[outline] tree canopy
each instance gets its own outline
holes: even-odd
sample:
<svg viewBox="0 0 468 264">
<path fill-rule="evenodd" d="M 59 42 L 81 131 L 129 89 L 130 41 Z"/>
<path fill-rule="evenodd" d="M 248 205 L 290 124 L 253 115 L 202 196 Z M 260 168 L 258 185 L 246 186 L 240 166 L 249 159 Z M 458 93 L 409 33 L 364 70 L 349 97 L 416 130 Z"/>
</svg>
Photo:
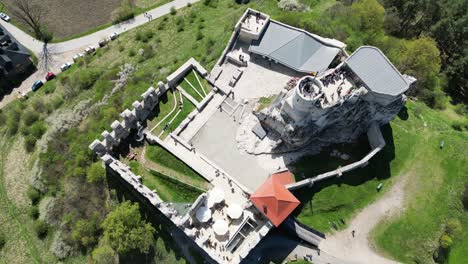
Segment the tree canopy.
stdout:
<svg viewBox="0 0 468 264">
<path fill-rule="evenodd" d="M 139 206 L 135 203 L 133 204 L 127 201 L 119 205 L 115 210 L 108 214 L 102 225 L 104 232 L 104 239 L 108 241 L 111 247 L 120 254 L 125 254 L 137 249 L 142 253 L 148 253 L 150 248 L 154 241 L 153 234 L 155 230 L 151 225 L 142 219 L 139 210 Z"/>
<path fill-rule="evenodd" d="M 466 0 L 384 0 L 383 2 L 387 12 L 385 25 L 387 32 L 399 37 L 410 38 L 425 36 L 429 36 L 434 38 L 441 53 L 442 71 L 448 78 L 448 82 L 447 91 L 453 95 L 458 100 L 466 102 L 468 99 L 468 78 L 466 72 L 468 72 L 468 39 L 466 36 L 466 29 L 468 21 L 468 5 Z"/>
<path fill-rule="evenodd" d="M 105 177 L 106 173 L 105 169 L 103 168 L 100 162 L 95 162 L 97 163 L 93 163 L 88 169 L 86 174 L 88 182 L 90 182 L 90 183 L 102 181 Z"/>
</svg>

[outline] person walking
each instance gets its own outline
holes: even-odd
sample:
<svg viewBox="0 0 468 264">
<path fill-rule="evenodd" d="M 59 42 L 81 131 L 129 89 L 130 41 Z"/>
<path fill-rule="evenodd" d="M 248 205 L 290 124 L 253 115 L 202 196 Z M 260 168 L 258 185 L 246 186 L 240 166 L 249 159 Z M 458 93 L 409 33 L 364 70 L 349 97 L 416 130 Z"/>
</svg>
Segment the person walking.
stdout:
<svg viewBox="0 0 468 264">
<path fill-rule="evenodd" d="M 353 239 L 355 236 L 355 230 L 352 230 L 351 232 Z"/>
</svg>

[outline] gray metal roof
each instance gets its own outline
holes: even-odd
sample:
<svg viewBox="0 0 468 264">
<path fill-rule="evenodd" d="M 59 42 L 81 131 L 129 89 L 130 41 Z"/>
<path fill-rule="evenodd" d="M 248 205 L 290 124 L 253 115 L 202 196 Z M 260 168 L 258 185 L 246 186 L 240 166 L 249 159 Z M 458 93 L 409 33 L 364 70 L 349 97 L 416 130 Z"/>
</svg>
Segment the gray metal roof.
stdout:
<svg viewBox="0 0 468 264">
<path fill-rule="evenodd" d="M 329 43 L 325 43 L 325 40 L 301 30 L 285 25 L 275 21 L 271 20 L 267 26 L 264 33 L 259 40 L 253 41 L 249 48 L 249 51 L 275 60 L 282 64 L 300 72 L 304 72 L 309 73 L 313 71 L 321 71 L 326 70 L 335 57 L 342 48 Z"/>
<path fill-rule="evenodd" d="M 378 48 L 369 46 L 362 46 L 355 51 L 346 61 L 346 63 L 351 70 L 361 79 L 370 90 L 378 93 L 396 96 L 404 92 L 409 88 L 409 84 L 405 80 L 401 74 L 396 68 Z"/>
</svg>

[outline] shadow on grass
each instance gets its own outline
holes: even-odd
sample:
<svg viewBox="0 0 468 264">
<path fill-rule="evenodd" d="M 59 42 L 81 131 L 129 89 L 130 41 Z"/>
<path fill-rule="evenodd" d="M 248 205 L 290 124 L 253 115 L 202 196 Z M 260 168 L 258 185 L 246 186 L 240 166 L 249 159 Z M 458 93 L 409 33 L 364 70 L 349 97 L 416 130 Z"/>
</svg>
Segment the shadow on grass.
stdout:
<svg viewBox="0 0 468 264">
<path fill-rule="evenodd" d="M 346 185 L 357 186 L 373 179 L 377 179 L 381 180 L 388 179 L 391 175 L 390 163 L 395 157 L 395 149 L 392 129 L 390 125 L 386 125 L 380 128 L 386 142 L 385 148 L 370 160 L 369 164 L 363 168 L 359 168 L 349 172 L 344 173 L 341 177 L 335 177 L 318 182 L 311 187 L 305 187 L 294 191 L 294 195 L 301 201 L 301 205 L 296 208 L 295 215 L 301 212 L 302 208 L 307 205 L 313 208 L 312 200 L 315 194 L 332 185 Z M 336 169 L 340 166 L 344 166 L 353 162 L 359 160 L 369 152 L 370 148 L 367 140 L 367 136 L 362 136 L 356 144 L 337 145 L 326 149 L 319 154 L 305 157 L 293 165 L 290 169 L 294 174 L 297 181 Z M 336 149 L 351 156 L 350 160 L 344 161 L 338 157 L 331 157 L 329 154 L 332 149 Z M 334 209 L 339 211 L 339 208 Z"/>
<path fill-rule="evenodd" d="M 159 102 L 158 102 L 150 113 L 145 121 L 144 125 L 146 126 L 148 121 L 150 121 L 159 116 L 160 112 L 161 112 L 160 107 L 161 109 L 161 105 L 168 103 L 168 93 L 172 91 L 169 90 L 159 97 Z M 149 129 L 151 129 L 150 127 Z"/>
</svg>

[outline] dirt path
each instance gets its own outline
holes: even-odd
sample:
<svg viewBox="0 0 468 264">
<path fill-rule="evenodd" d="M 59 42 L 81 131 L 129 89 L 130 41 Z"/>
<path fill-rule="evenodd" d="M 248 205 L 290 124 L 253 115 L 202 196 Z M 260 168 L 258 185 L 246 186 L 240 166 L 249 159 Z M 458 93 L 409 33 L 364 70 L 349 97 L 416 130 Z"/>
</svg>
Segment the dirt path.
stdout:
<svg viewBox="0 0 468 264">
<path fill-rule="evenodd" d="M 332 234 L 323 241 L 320 246 L 321 250 L 338 258 L 350 260 L 360 263 L 399 263 L 381 256 L 374 251 L 369 240 L 369 236 L 371 232 L 381 220 L 397 214 L 404 210 L 404 200 L 405 194 L 404 189 L 409 177 L 412 173 L 408 173 L 400 176 L 395 184 L 378 200 L 365 208 L 353 218 L 346 229 Z M 355 229 L 355 236 L 353 237 L 351 233 Z"/>
</svg>

